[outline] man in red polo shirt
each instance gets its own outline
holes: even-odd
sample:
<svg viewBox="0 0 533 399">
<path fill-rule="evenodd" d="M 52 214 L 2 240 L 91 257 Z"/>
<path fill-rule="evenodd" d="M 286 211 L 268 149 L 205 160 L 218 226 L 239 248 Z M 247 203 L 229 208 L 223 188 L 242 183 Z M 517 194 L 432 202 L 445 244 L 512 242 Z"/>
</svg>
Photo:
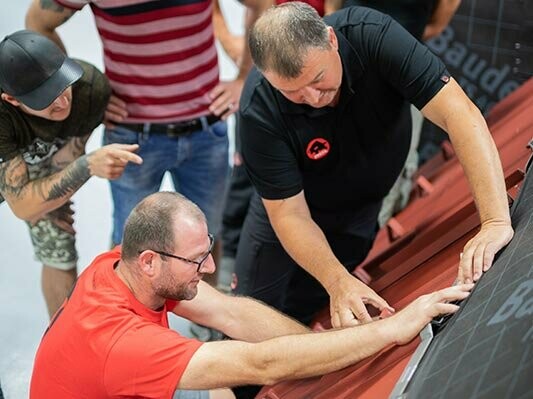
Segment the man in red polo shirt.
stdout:
<svg viewBox="0 0 533 399">
<path fill-rule="evenodd" d="M 162 192 L 151 195 L 136 206 L 126 221 L 122 247 L 100 255 L 80 276 L 71 294 L 54 317 L 44 335 L 36 356 L 30 390 L 30 398 L 172 398 L 177 390 L 203 390 L 194 398 L 220 397 L 229 391 L 206 392 L 211 389 L 251 384 L 271 384 L 284 379 L 303 378 L 330 372 L 343 368 L 394 344 L 403 344 L 409 341 L 435 316 L 456 311 L 459 307 L 445 302 L 465 298 L 473 285 L 461 285 L 421 297 L 396 315 L 383 320 L 352 328 L 312 334 L 307 328 L 282 314 L 252 299 L 221 294 L 201 280 L 204 274 L 214 273 L 215 267 L 211 253 L 214 238 L 208 232 L 205 217 L 196 205 L 177 193 Z M 219 330 L 234 340 L 204 343 L 184 337 L 168 328 L 167 311 Z"/>
</svg>

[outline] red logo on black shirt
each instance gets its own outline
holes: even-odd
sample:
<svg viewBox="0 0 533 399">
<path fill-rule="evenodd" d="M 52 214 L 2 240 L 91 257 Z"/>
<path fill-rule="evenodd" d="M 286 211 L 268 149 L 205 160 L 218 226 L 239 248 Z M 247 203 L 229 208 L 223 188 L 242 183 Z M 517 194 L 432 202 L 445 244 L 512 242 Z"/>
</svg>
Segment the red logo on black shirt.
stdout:
<svg viewBox="0 0 533 399">
<path fill-rule="evenodd" d="M 326 156 L 329 152 L 330 148 L 330 144 L 326 139 L 320 138 L 315 138 L 308 144 L 307 148 L 306 153 L 309 158 L 313 160 L 318 160 Z"/>
</svg>

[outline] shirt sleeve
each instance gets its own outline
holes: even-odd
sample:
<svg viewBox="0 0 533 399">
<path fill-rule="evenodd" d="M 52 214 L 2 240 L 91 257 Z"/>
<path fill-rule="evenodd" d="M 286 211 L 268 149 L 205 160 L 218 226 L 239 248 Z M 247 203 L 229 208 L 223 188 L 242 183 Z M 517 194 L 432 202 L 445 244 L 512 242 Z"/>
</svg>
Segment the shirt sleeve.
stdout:
<svg viewBox="0 0 533 399">
<path fill-rule="evenodd" d="M 442 61 L 394 20 L 387 15 L 383 15 L 383 23 L 369 28 L 379 30 L 368 36 L 367 47 L 369 62 L 379 70 L 381 76 L 385 79 L 409 101 L 419 109 L 423 108 L 441 89 L 449 81 L 450 75 Z"/>
<path fill-rule="evenodd" d="M 174 391 L 191 358 L 203 343 L 199 341 L 183 337 L 173 330 L 149 322 L 145 324 L 131 329 L 118 339 L 111 349 L 105 365 L 103 380 L 109 397 L 144 397 L 155 398 L 172 397 Z"/>
<path fill-rule="evenodd" d="M 243 160 L 248 174 L 259 195 L 263 198 L 273 200 L 288 198 L 297 194 L 303 189 L 303 183 L 295 155 L 288 142 L 288 138 L 281 136 L 284 128 L 272 122 L 267 125 L 264 118 L 257 112 L 250 113 L 253 115 L 239 115 L 238 129 L 241 141 Z M 268 106 L 262 109 L 269 109 Z"/>
<path fill-rule="evenodd" d="M 7 116 L 3 114 L 0 114 L 0 164 L 8 161 L 14 158 L 20 154 L 14 134 L 14 127 Z"/>
<path fill-rule="evenodd" d="M 90 0 L 54 0 L 56 3 L 67 8 L 78 11 L 82 9 L 84 6 L 90 2 Z"/>
</svg>

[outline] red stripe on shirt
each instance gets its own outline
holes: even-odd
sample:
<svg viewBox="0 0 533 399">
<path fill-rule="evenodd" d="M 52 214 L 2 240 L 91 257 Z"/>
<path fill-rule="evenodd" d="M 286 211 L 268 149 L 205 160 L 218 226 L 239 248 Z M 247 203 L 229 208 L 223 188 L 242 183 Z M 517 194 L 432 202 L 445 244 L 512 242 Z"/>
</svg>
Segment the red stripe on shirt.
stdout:
<svg viewBox="0 0 533 399">
<path fill-rule="evenodd" d="M 157 43 L 170 40 L 194 35 L 211 26 L 211 20 L 212 16 L 208 15 L 206 19 L 191 27 L 180 29 L 137 36 L 124 35 L 111 32 L 101 28 L 99 30 L 101 36 L 106 39 L 123 43 L 138 44 Z"/>
<path fill-rule="evenodd" d="M 105 55 L 114 61 L 140 65 L 148 65 L 152 64 L 155 65 L 173 62 L 181 61 L 208 50 L 212 46 L 214 45 L 214 37 L 212 36 L 209 40 L 196 47 L 188 49 L 184 51 L 173 53 L 151 56 L 135 56 L 116 53 L 105 49 L 104 50 Z"/>
<path fill-rule="evenodd" d="M 141 97 L 131 96 L 120 94 L 120 98 L 124 101 L 128 103 L 135 103 L 145 105 L 158 105 L 171 104 L 188 101 L 199 98 L 204 94 L 210 91 L 217 85 L 219 81 L 218 77 L 203 86 L 194 91 L 189 93 L 172 96 L 164 97 Z"/>
<path fill-rule="evenodd" d="M 109 21 L 119 25 L 131 25 L 144 23 L 174 16 L 181 16 L 197 14 L 203 11 L 209 7 L 211 3 L 210 1 L 205 1 L 203 2 L 186 5 L 170 7 L 152 11 L 136 14 L 121 16 L 114 16 L 105 12 L 105 10 L 91 3 L 91 9 L 95 15 Z"/>
<path fill-rule="evenodd" d="M 194 69 L 184 73 L 159 77 L 150 77 L 129 75 L 123 75 L 113 71 L 107 70 L 106 74 L 111 80 L 122 83 L 141 85 L 150 85 L 157 86 L 173 84 L 192 80 L 198 76 L 214 68 L 218 65 L 218 59 L 216 53 L 215 56 L 205 64 L 199 66 Z"/>
</svg>

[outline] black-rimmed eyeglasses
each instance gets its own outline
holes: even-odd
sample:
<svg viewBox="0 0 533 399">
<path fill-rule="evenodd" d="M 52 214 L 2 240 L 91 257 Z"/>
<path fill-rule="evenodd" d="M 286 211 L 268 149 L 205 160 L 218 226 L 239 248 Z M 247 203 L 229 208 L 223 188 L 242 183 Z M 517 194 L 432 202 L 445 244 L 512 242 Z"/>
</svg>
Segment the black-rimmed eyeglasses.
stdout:
<svg viewBox="0 0 533 399">
<path fill-rule="evenodd" d="M 201 260 L 197 261 L 193 260 L 183 257 L 167 253 L 162 251 L 152 250 L 152 251 L 157 253 L 161 255 L 171 257 L 188 263 L 191 264 L 197 265 L 197 272 L 201 272 L 200 271 L 203 265 L 211 253 L 213 248 L 214 242 L 214 238 L 212 234 L 208 234 L 209 240 L 210 241 L 208 250 Z M 140 253 L 142 252 L 144 251 L 140 251 Z"/>
</svg>

